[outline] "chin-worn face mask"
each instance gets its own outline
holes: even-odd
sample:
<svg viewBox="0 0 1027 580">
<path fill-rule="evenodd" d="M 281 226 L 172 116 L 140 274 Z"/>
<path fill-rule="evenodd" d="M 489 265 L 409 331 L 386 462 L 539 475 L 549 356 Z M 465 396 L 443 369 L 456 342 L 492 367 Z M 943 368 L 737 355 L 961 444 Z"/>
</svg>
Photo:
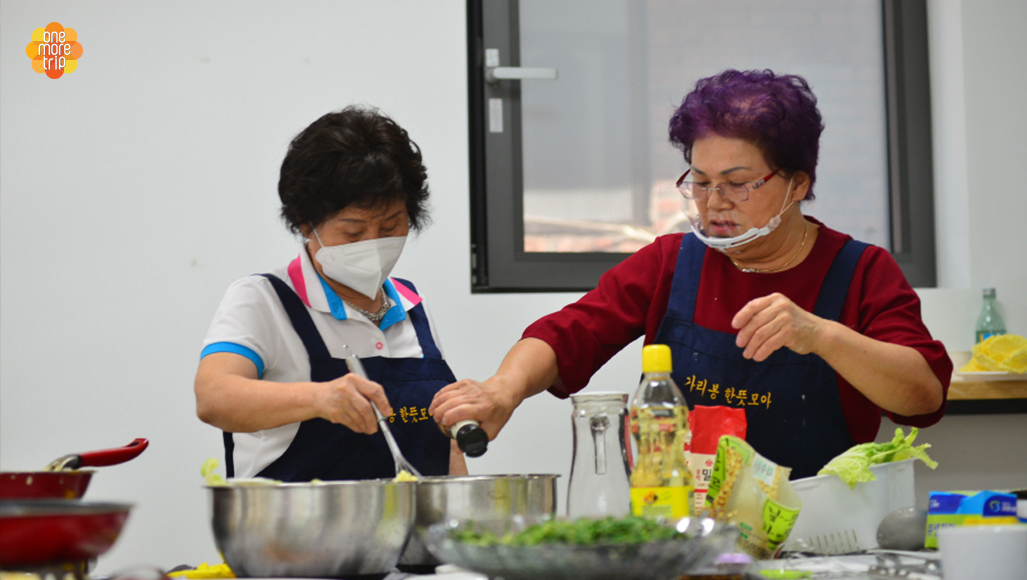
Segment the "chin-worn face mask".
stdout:
<svg viewBox="0 0 1027 580">
<path fill-rule="evenodd" d="M 321 264 L 324 274 L 333 280 L 350 288 L 372 299 L 376 298 L 377 294 L 398 260 L 405 244 L 406 236 L 385 237 L 331 246 L 325 246 L 321 241 L 315 228 L 313 233 L 321 246 L 314 258 Z"/>
<path fill-rule="evenodd" d="M 790 199 L 792 182 L 790 178 L 785 199 L 786 203 L 779 213 L 771 218 L 763 228 L 751 228 L 743 234 L 729 238 L 719 237 L 708 237 L 703 230 L 702 219 L 695 201 L 686 199 L 686 215 L 697 238 L 710 248 L 721 250 L 731 249 L 748 243 L 761 237 L 768 235 L 781 224 L 781 216 L 793 202 Z"/>
</svg>

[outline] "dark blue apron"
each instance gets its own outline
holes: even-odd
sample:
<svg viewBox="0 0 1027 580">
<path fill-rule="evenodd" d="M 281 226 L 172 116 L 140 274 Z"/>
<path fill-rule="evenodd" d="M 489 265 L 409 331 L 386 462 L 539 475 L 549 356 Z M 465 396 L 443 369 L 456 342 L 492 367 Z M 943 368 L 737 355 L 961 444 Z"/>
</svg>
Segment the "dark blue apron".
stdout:
<svg viewBox="0 0 1027 580">
<path fill-rule="evenodd" d="M 450 442 L 427 412 L 435 394 L 443 387 L 457 381 L 434 342 L 423 304 L 419 304 L 406 313 L 413 323 L 424 357 L 420 358 L 369 357 L 360 359 L 370 379 L 381 384 L 394 411 L 389 427 L 405 457 L 424 475 L 445 475 L 449 473 Z M 341 480 L 391 478 L 396 475 L 394 460 L 381 432 L 370 435 L 356 433 L 342 425 L 316 418 L 301 422 L 295 437 L 285 452 L 257 475 L 284 481 Z M 306 307 L 294 291 L 274 275 L 263 274 L 272 284 L 309 355 L 312 382 L 328 382 L 346 374 L 348 369 L 344 359 L 332 358 Z M 234 474 L 232 455 L 234 446 L 230 432 L 225 434 L 228 477 Z M 412 283 L 401 280 L 404 285 L 414 290 Z"/>
<path fill-rule="evenodd" d="M 654 342 L 669 345 L 672 351 L 674 371 L 672 375 L 690 405 L 723 405 L 745 409 L 748 424 L 746 441 L 759 453 L 778 464 L 792 468 L 791 479 L 813 476 L 832 458 L 854 445 L 847 428 L 839 396 L 836 373 L 823 359 L 814 354 L 800 355 L 786 348 L 780 349 L 759 363 L 742 357 L 743 349 L 735 345 L 736 335 L 707 329 L 693 322 L 706 247 L 694 235 L 684 235 L 679 253 L 667 311 Z M 813 314 L 838 322 L 856 264 L 867 245 L 850 239 L 835 258 L 821 287 Z"/>
</svg>

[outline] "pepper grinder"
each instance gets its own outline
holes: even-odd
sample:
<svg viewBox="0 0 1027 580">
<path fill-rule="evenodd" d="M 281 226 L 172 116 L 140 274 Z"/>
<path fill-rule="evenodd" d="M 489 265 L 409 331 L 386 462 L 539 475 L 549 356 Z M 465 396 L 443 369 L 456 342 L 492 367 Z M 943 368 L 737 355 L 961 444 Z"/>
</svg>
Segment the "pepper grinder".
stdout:
<svg viewBox="0 0 1027 580">
<path fill-rule="evenodd" d="M 482 455 L 487 451 L 488 441 L 488 435 L 480 426 L 478 422 L 473 420 L 464 420 L 456 423 L 451 426 L 448 431 L 448 435 L 457 442 L 459 448 L 469 457 L 478 457 Z"/>
</svg>

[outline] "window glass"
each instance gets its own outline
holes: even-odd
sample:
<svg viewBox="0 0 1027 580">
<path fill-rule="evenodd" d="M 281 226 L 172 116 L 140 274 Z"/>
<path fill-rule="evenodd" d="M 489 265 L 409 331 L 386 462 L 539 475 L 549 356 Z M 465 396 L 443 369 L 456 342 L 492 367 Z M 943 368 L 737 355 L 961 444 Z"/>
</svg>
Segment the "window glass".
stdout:
<svg viewBox="0 0 1027 580">
<path fill-rule="evenodd" d="M 697 79 L 731 68 L 764 68 L 805 76 L 818 98 L 826 128 L 822 137 L 814 202 L 805 204 L 803 212 L 861 240 L 889 248 L 888 184 L 882 12 L 880 0 L 783 0 L 754 2 L 739 0 L 525 0 L 519 1 L 520 67 L 556 67 L 559 79 L 521 83 L 523 179 L 523 251 L 530 253 L 571 252 L 633 252 L 661 234 L 689 229 L 674 182 L 686 167 L 682 154 L 668 143 L 667 127 L 670 116 Z"/>
</svg>

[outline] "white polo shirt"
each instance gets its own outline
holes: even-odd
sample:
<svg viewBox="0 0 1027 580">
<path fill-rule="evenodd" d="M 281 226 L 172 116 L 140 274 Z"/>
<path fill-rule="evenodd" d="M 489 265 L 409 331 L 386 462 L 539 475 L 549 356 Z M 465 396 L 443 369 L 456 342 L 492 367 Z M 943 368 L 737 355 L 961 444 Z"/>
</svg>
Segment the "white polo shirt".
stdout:
<svg viewBox="0 0 1027 580">
<path fill-rule="evenodd" d="M 253 275 L 237 280 L 227 290 L 210 326 L 204 342 L 201 357 L 218 352 L 232 352 L 245 357 L 253 362 L 261 379 L 274 382 L 309 381 L 311 369 L 307 352 L 270 281 L 263 276 Z M 332 357 L 344 359 L 343 344 L 359 357 L 420 358 L 424 356 L 413 325 L 406 313 L 423 300 L 411 288 L 394 279 L 387 280 L 383 286 L 393 304 L 378 327 L 343 301 L 318 274 L 304 248 L 290 265 L 270 271 L 294 290 L 306 306 Z M 299 422 L 257 432 L 233 434 L 235 477 L 253 477 L 285 452 L 298 431 Z M 432 336 L 441 353 L 442 348 L 431 316 L 425 308 Z"/>
</svg>

